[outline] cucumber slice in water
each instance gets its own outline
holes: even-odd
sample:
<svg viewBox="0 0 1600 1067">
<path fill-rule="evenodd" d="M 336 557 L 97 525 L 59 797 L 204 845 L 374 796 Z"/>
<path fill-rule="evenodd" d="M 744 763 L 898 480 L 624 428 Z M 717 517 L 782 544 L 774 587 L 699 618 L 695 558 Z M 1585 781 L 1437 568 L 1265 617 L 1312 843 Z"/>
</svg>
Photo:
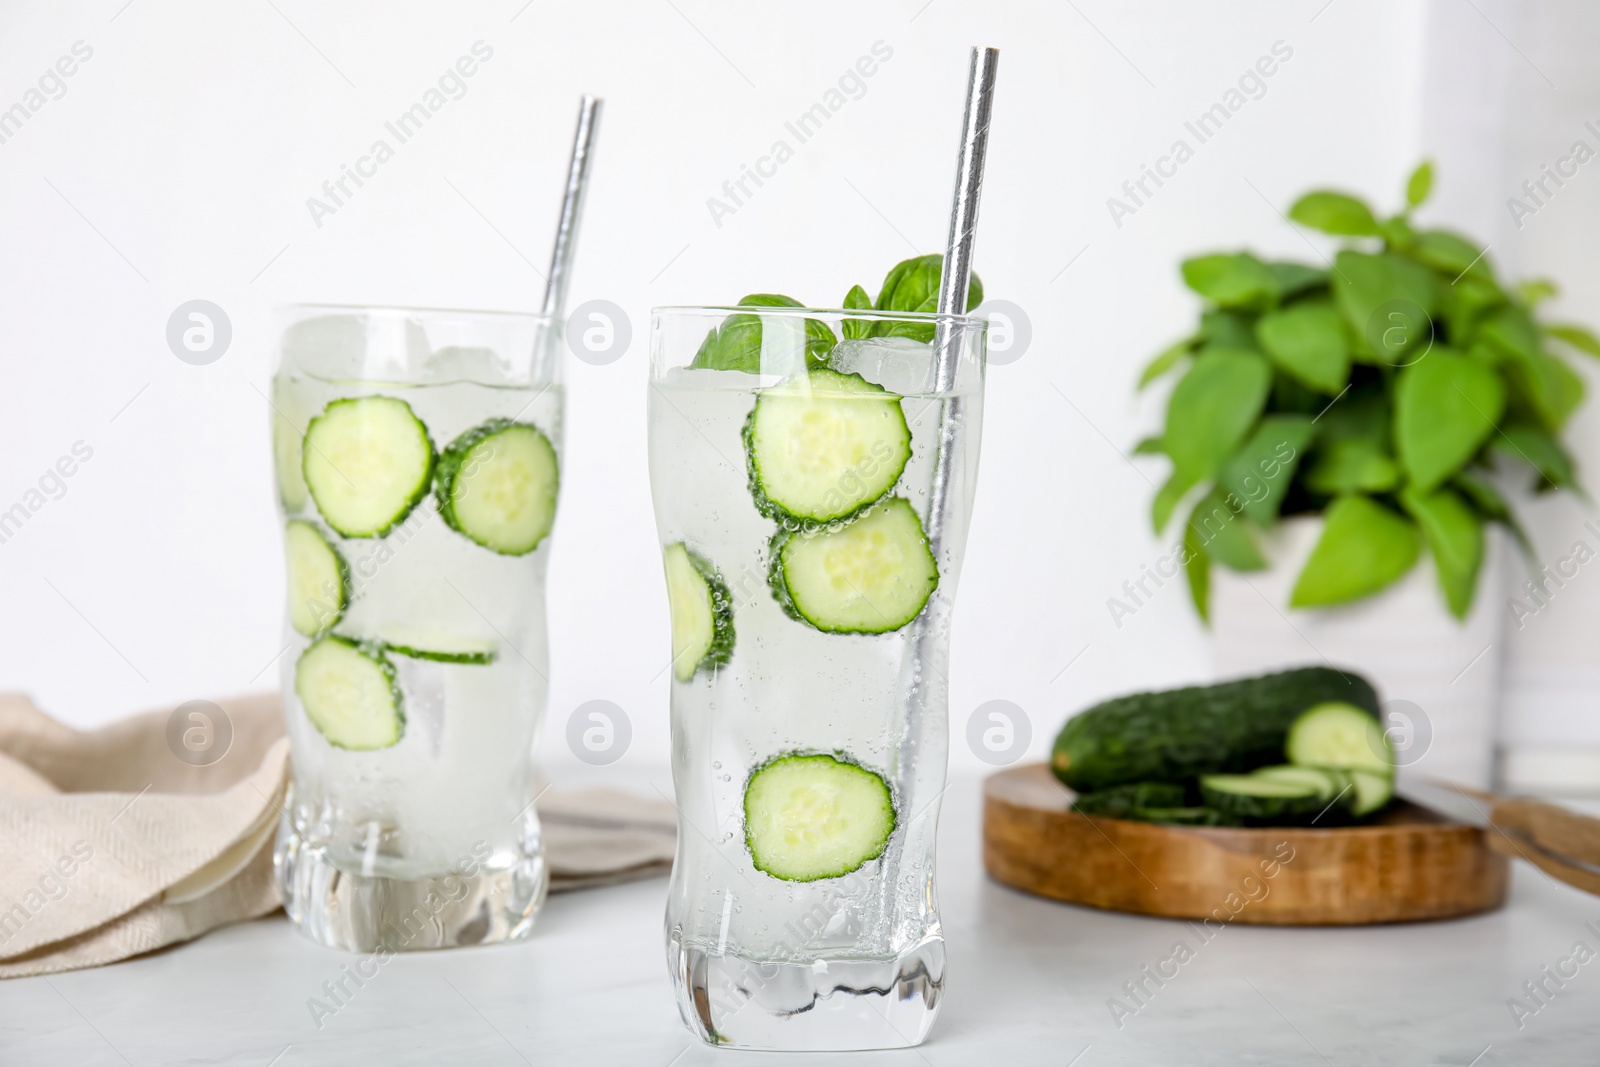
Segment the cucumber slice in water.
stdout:
<svg viewBox="0 0 1600 1067">
<path fill-rule="evenodd" d="M 550 532 L 554 522 L 559 479 L 557 457 L 548 436 L 532 424 L 496 418 L 466 432 L 450 444 L 440 458 L 436 496 L 441 516 L 452 529 L 499 554 L 517 556 L 534 551 Z"/>
<path fill-rule="evenodd" d="M 338 550 L 314 524 L 303 520 L 291 520 L 285 526 L 285 544 L 290 623 L 297 633 L 307 636 L 315 636 L 329 630 L 338 622 L 350 603 L 350 575 L 348 565 Z"/>
<path fill-rule="evenodd" d="M 891 793 L 883 777 L 857 764 L 824 754 L 781 756 L 755 769 L 745 787 L 744 804 L 746 844 L 756 868 L 780 880 L 805 882 L 844 876 L 881 855 L 898 822 Z"/>
<path fill-rule="evenodd" d="M 289 420 L 281 396 L 279 402 L 273 405 L 273 443 L 275 472 L 280 500 L 286 512 L 294 514 L 304 509 L 308 499 L 308 490 L 302 472 L 302 446 L 304 431 Z"/>
<path fill-rule="evenodd" d="M 342 637 L 329 635 L 316 641 L 300 656 L 295 669 L 295 691 L 309 720 L 331 745 L 348 750 L 364 751 L 391 747 L 403 737 L 405 725 L 401 694 L 394 667 L 382 652 Z"/>
<path fill-rule="evenodd" d="M 1301 713 L 1289 727 L 1285 752 L 1293 764 L 1371 771 L 1392 776 L 1396 761 L 1392 743 L 1383 730 L 1379 720 L 1362 708 L 1342 702 L 1324 702 L 1316 705 Z"/>
<path fill-rule="evenodd" d="M 908 500 L 897 496 L 872 508 L 869 512 L 844 527 L 813 532 L 781 531 L 773 540 L 769 582 L 780 605 L 793 617 L 829 633 L 878 634 L 900 629 L 918 616 L 939 583 L 938 567 L 917 514 Z"/>
<path fill-rule="evenodd" d="M 384 395 L 334 400 L 309 424 L 304 441 L 302 470 L 306 484 L 322 515 L 336 532 L 348 538 L 381 537 L 405 519 L 428 490 L 434 467 L 434 448 L 426 428 L 405 401 Z"/>
<path fill-rule="evenodd" d="M 671 615 L 673 663 L 674 676 L 681 682 L 688 682 L 700 668 L 712 671 L 728 662 L 734 646 L 733 605 L 726 584 L 711 563 L 679 542 L 667 546 L 663 551 Z"/>
<path fill-rule="evenodd" d="M 427 627 L 398 624 L 379 628 L 378 639 L 385 651 L 416 659 L 450 663 L 480 665 L 492 663 L 498 656 L 498 643 L 492 639 Z"/>
<path fill-rule="evenodd" d="M 765 515 L 795 525 L 810 527 L 850 517 L 871 505 L 893 489 L 911 456 L 911 435 L 898 397 L 856 375 L 818 368 L 762 392 L 747 420 L 743 432 L 751 491 L 757 509 Z"/>
<path fill-rule="evenodd" d="M 1254 775 L 1217 774 L 1202 776 L 1199 781 L 1205 806 L 1239 819 L 1257 823 L 1292 822 L 1314 815 L 1326 804 L 1318 790 L 1309 784 L 1279 781 Z"/>
</svg>

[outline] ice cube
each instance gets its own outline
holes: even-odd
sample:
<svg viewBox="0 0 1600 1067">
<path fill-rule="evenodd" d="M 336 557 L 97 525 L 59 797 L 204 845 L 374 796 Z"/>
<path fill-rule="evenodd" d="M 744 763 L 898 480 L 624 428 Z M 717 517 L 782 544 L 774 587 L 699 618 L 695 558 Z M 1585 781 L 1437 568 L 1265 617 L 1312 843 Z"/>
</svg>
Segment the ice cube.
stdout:
<svg viewBox="0 0 1600 1067">
<path fill-rule="evenodd" d="M 854 373 L 892 392 L 903 395 L 932 393 L 935 383 L 935 361 L 932 345 L 903 337 L 876 337 L 842 341 L 833 348 L 829 361 L 832 368 L 844 373 Z"/>
<path fill-rule="evenodd" d="M 335 381 L 375 380 L 380 381 L 405 381 L 413 377 L 432 352 L 425 330 L 418 320 L 382 310 L 369 313 L 326 314 L 296 322 L 286 329 L 282 342 L 283 358 L 312 376 Z"/>
<path fill-rule="evenodd" d="M 492 348 L 452 345 L 435 350 L 427 358 L 423 367 L 423 380 L 430 384 L 447 384 L 457 382 L 472 382 L 482 384 L 496 384 L 506 381 L 510 370 Z"/>
</svg>

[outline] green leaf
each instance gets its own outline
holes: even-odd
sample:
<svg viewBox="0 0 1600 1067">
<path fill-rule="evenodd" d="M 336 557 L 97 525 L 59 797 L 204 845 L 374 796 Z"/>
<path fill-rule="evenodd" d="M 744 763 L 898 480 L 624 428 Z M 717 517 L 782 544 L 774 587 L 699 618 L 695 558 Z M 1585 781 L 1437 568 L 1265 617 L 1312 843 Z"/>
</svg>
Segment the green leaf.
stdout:
<svg viewBox="0 0 1600 1067">
<path fill-rule="evenodd" d="M 1233 570 L 1243 572 L 1258 571 L 1266 568 L 1267 564 L 1255 543 L 1246 522 L 1241 520 L 1243 502 L 1215 488 L 1196 504 L 1188 520 L 1184 543 L 1189 543 L 1192 535 L 1211 557 Z M 1236 511 L 1234 504 L 1241 505 Z"/>
<path fill-rule="evenodd" d="M 1485 312 L 1505 304 L 1507 297 L 1491 279 L 1478 278 L 1476 267 L 1456 283 L 1439 287 L 1440 302 L 1439 306 L 1451 343 L 1459 347 L 1470 347 L 1477 332 L 1477 327 Z"/>
<path fill-rule="evenodd" d="M 1256 330 L 1261 346 L 1276 365 L 1308 386 L 1331 395 L 1339 393 L 1348 383 L 1350 367 L 1349 348 L 1343 320 L 1330 301 L 1308 300 L 1265 315 L 1258 322 Z"/>
<path fill-rule="evenodd" d="M 1522 307 L 1510 306 L 1500 310 L 1483 323 L 1478 335 L 1502 357 L 1519 392 L 1532 406 L 1548 429 L 1559 429 L 1581 403 L 1585 389 L 1583 381 L 1563 360 L 1542 351 L 1538 327 Z"/>
<path fill-rule="evenodd" d="M 1155 357 L 1143 370 L 1138 381 L 1137 390 L 1141 391 L 1152 382 L 1170 371 L 1195 349 L 1198 343 L 1198 338 L 1190 337 L 1175 343 Z"/>
<path fill-rule="evenodd" d="M 1430 493 L 1473 456 L 1495 428 L 1505 407 L 1505 389 L 1497 373 L 1475 360 L 1437 348 L 1420 361 L 1400 371 L 1395 389 L 1394 430 L 1398 456 L 1417 492 Z"/>
<path fill-rule="evenodd" d="M 1390 452 L 1392 439 L 1392 421 L 1390 400 L 1384 382 L 1369 380 L 1352 386 L 1350 390 L 1331 404 L 1318 416 L 1317 425 L 1321 447 L 1334 441 L 1352 438 L 1365 439 L 1381 450 Z"/>
<path fill-rule="evenodd" d="M 1551 279 L 1537 278 L 1516 282 L 1515 290 L 1522 301 L 1531 308 L 1547 300 L 1559 295 L 1559 288 Z"/>
<path fill-rule="evenodd" d="M 1592 356 L 1600 357 L 1600 339 L 1592 332 L 1582 325 L 1573 323 L 1561 323 L 1544 326 L 1544 332 L 1548 335 L 1562 341 L 1580 351 Z"/>
<path fill-rule="evenodd" d="M 879 311 L 917 311 L 932 299 L 936 308 L 943 265 L 943 255 L 937 253 L 910 258 L 895 265 L 887 275 L 874 306 Z M 983 298 L 983 286 L 977 274 L 973 271 L 969 283 L 966 310 L 970 311 L 981 303 Z"/>
<path fill-rule="evenodd" d="M 1472 603 L 1478 574 L 1484 555 L 1483 521 L 1460 496 L 1448 489 L 1441 489 L 1425 495 L 1408 488 L 1401 495 L 1401 503 L 1421 527 L 1434 559 L 1439 580 L 1451 613 L 1458 619 L 1465 619 Z"/>
<path fill-rule="evenodd" d="M 1345 236 L 1377 236 L 1379 232 L 1378 224 L 1370 208 L 1359 199 L 1334 191 L 1314 191 L 1303 196 L 1290 208 L 1289 217 L 1296 222 L 1332 235 Z"/>
<path fill-rule="evenodd" d="M 1492 271 L 1483 249 L 1461 235 L 1440 229 L 1418 231 L 1415 244 L 1409 249 L 1411 255 L 1422 263 L 1443 273 L 1453 282 L 1463 274 L 1492 281 Z"/>
<path fill-rule="evenodd" d="M 1191 526 L 1186 525 L 1183 542 L 1183 557 L 1187 581 L 1195 607 L 1203 622 L 1209 622 L 1210 559 Z"/>
<path fill-rule="evenodd" d="M 762 323 L 759 316 L 752 314 L 737 314 L 727 317 L 719 327 L 709 332 L 692 363 L 693 367 L 760 373 L 763 337 Z M 804 327 L 806 361 L 809 366 L 823 365 L 837 340 L 827 322 L 806 318 Z M 779 294 L 752 294 L 740 299 L 738 307 L 803 307 L 798 300 Z"/>
<path fill-rule="evenodd" d="M 1558 440 L 1543 428 L 1528 423 L 1504 427 L 1494 445 L 1495 451 L 1504 456 L 1526 462 L 1535 468 L 1541 476 L 1541 488 L 1568 488 L 1577 486 L 1573 461 Z"/>
<path fill-rule="evenodd" d="M 868 320 L 856 319 L 844 319 L 841 324 L 841 333 L 846 340 L 870 337 L 873 332 L 874 323 Z M 854 285 L 844 297 L 843 308 L 853 310 L 861 310 L 872 309 L 873 305 L 871 298 L 862 286 Z"/>
<path fill-rule="evenodd" d="M 1276 520 L 1301 458 L 1316 433 L 1310 418 L 1291 415 L 1268 415 L 1262 419 L 1253 435 L 1223 466 L 1218 477 L 1218 486 L 1242 503 L 1244 516 L 1258 526 L 1268 527 Z"/>
<path fill-rule="evenodd" d="M 1305 486 L 1317 494 L 1332 496 L 1353 492 L 1386 493 L 1400 484 L 1402 471 L 1396 461 L 1373 441 L 1358 437 L 1332 441 L 1318 451 L 1314 462 L 1305 477 Z"/>
<path fill-rule="evenodd" d="M 1356 342 L 1354 352 L 1370 361 L 1400 366 L 1414 360 L 1432 341 L 1431 317 L 1437 302 L 1436 279 L 1429 269 L 1391 253 L 1372 255 L 1344 250 L 1337 255 L 1331 285 L 1337 305 L 1353 331 Z"/>
<path fill-rule="evenodd" d="M 1329 275 L 1326 270 L 1309 267 L 1293 262 L 1267 262 L 1265 266 L 1276 284 L 1280 298 L 1286 300 L 1305 291 L 1327 284 Z"/>
<path fill-rule="evenodd" d="M 1160 436 L 1149 436 L 1138 442 L 1132 451 L 1132 455 L 1160 455 L 1165 454 Z"/>
<path fill-rule="evenodd" d="M 1432 162 L 1425 159 L 1411 174 L 1406 185 L 1406 199 L 1409 207 L 1414 208 L 1425 202 L 1431 193 L 1434 176 Z"/>
<path fill-rule="evenodd" d="M 1379 223 L 1380 233 L 1388 247 L 1410 251 L 1416 240 L 1416 232 L 1405 215 L 1396 215 Z"/>
<path fill-rule="evenodd" d="M 1401 577 L 1414 565 L 1421 549 L 1417 528 L 1406 519 L 1365 496 L 1353 495 L 1338 498 L 1326 510 L 1323 531 L 1292 591 L 1290 602 L 1292 607 L 1322 607 L 1349 602 L 1375 593 Z"/>
<path fill-rule="evenodd" d="M 1152 521 L 1155 532 L 1159 534 L 1167 525 L 1173 512 L 1186 494 L 1198 484 L 1197 480 L 1175 470 L 1158 491 L 1152 502 Z"/>
<path fill-rule="evenodd" d="M 1499 523 L 1509 529 L 1517 540 L 1526 558 L 1531 562 L 1537 558 L 1531 541 L 1511 510 L 1509 504 L 1494 486 L 1470 471 L 1462 471 L 1452 479 L 1451 485 L 1462 493 L 1465 498 L 1483 519 Z"/>
<path fill-rule="evenodd" d="M 1255 316 L 1247 312 L 1213 310 L 1202 313 L 1198 339 L 1208 346 L 1229 348 L 1254 349 L 1258 347 L 1255 332 Z"/>
<path fill-rule="evenodd" d="M 1191 485 L 1214 475 L 1224 458 L 1233 453 L 1260 415 L 1270 385 L 1271 373 L 1268 362 L 1256 352 L 1214 348 L 1201 354 L 1171 392 L 1162 436 L 1166 453 L 1173 459 L 1175 472 L 1183 475 Z"/>
<path fill-rule="evenodd" d="M 1182 275 L 1189 288 L 1224 307 L 1254 305 L 1277 297 L 1277 287 L 1274 278 L 1262 262 L 1249 253 L 1207 255 L 1186 260 L 1182 264 Z"/>
</svg>

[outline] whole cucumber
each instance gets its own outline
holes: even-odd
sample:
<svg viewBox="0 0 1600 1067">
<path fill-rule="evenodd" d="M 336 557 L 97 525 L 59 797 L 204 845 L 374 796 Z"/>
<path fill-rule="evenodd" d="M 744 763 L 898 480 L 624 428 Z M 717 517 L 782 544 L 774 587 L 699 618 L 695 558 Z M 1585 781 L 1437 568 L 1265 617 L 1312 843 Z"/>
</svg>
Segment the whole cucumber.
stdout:
<svg viewBox="0 0 1600 1067">
<path fill-rule="evenodd" d="M 1323 701 L 1342 701 L 1379 715 L 1379 700 L 1369 681 L 1354 672 L 1324 667 L 1307 667 L 1237 681 L 1119 697 L 1090 708 L 1068 720 L 1055 741 L 1050 765 L 1056 777 L 1077 792 L 1091 792 L 1130 782 L 1179 782 L 1202 774 L 1240 772 L 1283 761 L 1287 729 L 1300 712 Z"/>
</svg>

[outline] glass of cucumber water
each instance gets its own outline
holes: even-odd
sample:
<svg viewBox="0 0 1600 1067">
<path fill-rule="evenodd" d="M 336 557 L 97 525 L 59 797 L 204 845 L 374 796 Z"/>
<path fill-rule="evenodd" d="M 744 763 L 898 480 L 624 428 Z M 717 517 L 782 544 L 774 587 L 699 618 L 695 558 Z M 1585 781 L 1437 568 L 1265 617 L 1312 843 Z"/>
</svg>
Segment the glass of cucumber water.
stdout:
<svg viewBox="0 0 1600 1067">
<path fill-rule="evenodd" d="M 671 611 L 671 719 L 679 834 L 665 923 L 668 961 L 684 1023 L 708 1043 L 756 1049 L 839 1050 L 905 1047 L 924 1040 L 939 1006 L 946 962 L 934 883 L 935 829 L 947 769 L 948 628 L 975 487 L 987 322 L 947 315 L 940 343 L 953 347 L 953 376 L 937 374 L 934 315 L 767 307 L 655 309 L 648 408 L 651 481 Z"/>
<path fill-rule="evenodd" d="M 512 940 L 527 936 L 548 884 L 535 799 L 534 750 L 546 702 L 548 662 L 544 589 L 563 447 L 558 323 L 536 315 L 390 308 L 302 306 L 285 309 L 271 400 L 276 476 L 287 562 L 287 616 L 280 677 L 292 759 L 291 790 L 279 831 L 274 863 L 287 912 L 305 934 L 324 944 L 353 951 L 401 951 Z"/>
</svg>

